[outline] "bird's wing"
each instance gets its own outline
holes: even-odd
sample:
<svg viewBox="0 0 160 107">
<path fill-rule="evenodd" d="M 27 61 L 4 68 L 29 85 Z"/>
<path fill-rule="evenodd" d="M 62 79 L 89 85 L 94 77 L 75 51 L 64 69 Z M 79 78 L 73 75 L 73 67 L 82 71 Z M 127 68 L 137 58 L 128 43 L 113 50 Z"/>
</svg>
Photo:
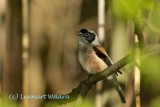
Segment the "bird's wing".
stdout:
<svg viewBox="0 0 160 107">
<path fill-rule="evenodd" d="M 93 46 L 93 48 L 97 56 L 103 60 L 108 66 L 111 66 L 112 65 L 112 61 L 110 59 L 108 55 L 102 46 L 98 45 L 97 46 Z"/>
<path fill-rule="evenodd" d="M 102 46 L 98 45 L 94 46 L 93 47 L 93 48 L 97 56 L 103 60 L 108 66 L 111 66 L 113 63 L 108 55 Z M 118 73 L 122 74 L 122 72 L 118 70 Z M 116 75 L 118 75 L 117 72 Z"/>
</svg>

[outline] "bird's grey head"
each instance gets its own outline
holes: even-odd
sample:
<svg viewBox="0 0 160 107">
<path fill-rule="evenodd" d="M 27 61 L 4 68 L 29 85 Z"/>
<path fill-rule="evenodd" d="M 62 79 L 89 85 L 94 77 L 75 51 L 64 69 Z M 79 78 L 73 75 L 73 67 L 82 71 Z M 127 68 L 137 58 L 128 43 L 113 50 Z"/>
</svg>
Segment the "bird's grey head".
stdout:
<svg viewBox="0 0 160 107">
<path fill-rule="evenodd" d="M 90 44 L 95 45 L 99 45 L 99 41 L 97 36 L 95 32 L 91 30 L 85 29 L 81 29 L 81 30 L 77 32 L 77 34 L 79 37 L 79 44 L 85 45 Z"/>
</svg>

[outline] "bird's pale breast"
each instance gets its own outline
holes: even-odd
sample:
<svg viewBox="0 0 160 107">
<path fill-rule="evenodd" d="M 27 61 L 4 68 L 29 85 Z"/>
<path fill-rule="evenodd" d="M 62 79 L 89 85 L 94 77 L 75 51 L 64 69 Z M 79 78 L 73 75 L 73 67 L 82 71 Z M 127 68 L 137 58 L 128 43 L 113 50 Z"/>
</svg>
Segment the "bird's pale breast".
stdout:
<svg viewBox="0 0 160 107">
<path fill-rule="evenodd" d="M 102 71 L 108 67 L 103 60 L 99 58 L 93 50 L 92 48 L 82 48 L 84 49 L 80 52 L 79 53 L 79 60 L 84 69 L 85 69 L 88 73 L 95 74 Z"/>
</svg>

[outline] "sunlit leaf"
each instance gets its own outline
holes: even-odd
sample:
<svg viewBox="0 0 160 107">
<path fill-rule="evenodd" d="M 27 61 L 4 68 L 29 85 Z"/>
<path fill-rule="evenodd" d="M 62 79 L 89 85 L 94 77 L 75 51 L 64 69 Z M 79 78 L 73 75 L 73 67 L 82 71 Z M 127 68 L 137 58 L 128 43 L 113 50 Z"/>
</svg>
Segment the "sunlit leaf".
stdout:
<svg viewBox="0 0 160 107">
<path fill-rule="evenodd" d="M 120 18 L 126 18 L 124 19 L 129 18 L 133 18 L 137 17 L 138 12 L 141 12 L 146 9 L 150 9 L 153 5 L 153 1 L 151 0 L 113 0 L 113 11 L 116 16 Z"/>
</svg>

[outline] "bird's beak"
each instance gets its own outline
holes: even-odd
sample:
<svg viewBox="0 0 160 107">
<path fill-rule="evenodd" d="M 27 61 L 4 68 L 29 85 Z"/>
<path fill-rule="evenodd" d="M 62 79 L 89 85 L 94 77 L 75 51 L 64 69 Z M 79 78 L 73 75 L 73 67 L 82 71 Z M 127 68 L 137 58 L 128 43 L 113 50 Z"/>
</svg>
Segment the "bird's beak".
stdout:
<svg viewBox="0 0 160 107">
<path fill-rule="evenodd" d="M 82 33 L 79 31 L 77 31 L 75 35 L 80 36 L 82 36 Z"/>
</svg>

